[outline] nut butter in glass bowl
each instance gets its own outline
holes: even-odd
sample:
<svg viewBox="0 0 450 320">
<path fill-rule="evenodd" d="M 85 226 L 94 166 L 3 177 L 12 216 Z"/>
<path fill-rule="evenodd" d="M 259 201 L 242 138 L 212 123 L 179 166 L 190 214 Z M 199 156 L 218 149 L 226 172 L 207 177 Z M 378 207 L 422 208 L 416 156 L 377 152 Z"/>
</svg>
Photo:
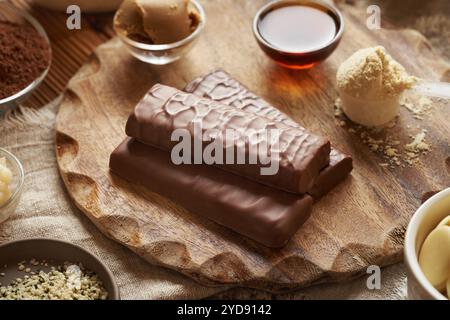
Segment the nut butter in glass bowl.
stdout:
<svg viewBox="0 0 450 320">
<path fill-rule="evenodd" d="M 149 64 L 158 65 L 165 65 L 178 60 L 191 50 L 202 31 L 205 25 L 206 16 L 203 8 L 197 0 L 190 0 L 189 3 L 190 8 L 195 17 L 195 21 L 194 28 L 190 34 L 184 38 L 178 41 L 170 43 L 163 43 L 153 44 L 132 36 L 127 35 L 124 31 L 120 29 L 120 24 L 117 23 L 120 9 L 116 12 L 114 27 L 116 33 L 130 53 L 139 60 Z"/>
</svg>

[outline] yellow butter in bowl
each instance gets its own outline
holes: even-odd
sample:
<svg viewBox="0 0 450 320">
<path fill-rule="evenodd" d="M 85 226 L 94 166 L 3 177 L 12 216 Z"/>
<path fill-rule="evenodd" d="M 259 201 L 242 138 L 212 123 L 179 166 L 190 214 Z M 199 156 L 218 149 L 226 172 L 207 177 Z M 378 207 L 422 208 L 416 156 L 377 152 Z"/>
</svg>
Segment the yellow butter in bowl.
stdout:
<svg viewBox="0 0 450 320">
<path fill-rule="evenodd" d="M 450 214 L 440 222 L 434 230 L 428 235 L 423 244 L 419 256 L 419 264 L 424 274 L 430 283 L 438 290 L 443 293 L 445 293 L 445 291 L 450 299 Z"/>
<path fill-rule="evenodd" d="M 8 167 L 5 158 L 0 158 L 0 207 L 4 204 L 9 200 L 11 196 L 10 185 L 12 181 L 12 173 L 10 169 Z"/>
</svg>

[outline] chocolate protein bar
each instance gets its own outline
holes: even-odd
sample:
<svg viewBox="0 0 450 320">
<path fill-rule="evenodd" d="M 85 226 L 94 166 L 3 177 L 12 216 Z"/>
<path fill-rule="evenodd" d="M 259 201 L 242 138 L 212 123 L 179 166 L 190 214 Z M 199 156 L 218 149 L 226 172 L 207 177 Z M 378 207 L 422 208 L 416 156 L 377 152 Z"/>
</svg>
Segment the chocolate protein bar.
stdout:
<svg viewBox="0 0 450 320">
<path fill-rule="evenodd" d="M 172 134 L 181 129 L 188 133 L 191 140 L 189 151 L 194 154 L 188 158 L 198 164 L 207 162 L 201 157 L 209 144 L 220 141 L 217 145 L 220 150 L 214 150 L 215 154 L 222 154 L 218 161 L 212 163 L 225 170 L 273 187 L 290 192 L 302 194 L 311 189 L 321 169 L 329 164 L 330 144 L 327 139 L 311 134 L 301 127 L 295 128 L 248 111 L 238 109 L 232 106 L 207 99 L 166 86 L 157 84 L 153 87 L 137 105 L 127 121 L 126 134 L 145 144 L 159 148 L 165 151 L 172 152 L 179 141 L 172 141 Z M 244 136 L 240 141 L 228 140 L 226 137 L 229 130 L 240 133 Z M 249 131 L 260 135 L 254 140 L 247 140 L 245 136 Z M 262 154 L 270 157 L 269 162 L 249 161 L 257 159 Z M 268 133 L 277 131 L 276 140 L 272 140 Z M 200 140 L 200 150 L 195 150 L 195 145 Z M 213 135 L 205 139 L 205 134 L 212 131 Z M 231 161 L 227 158 L 231 150 L 233 155 Z M 237 154 L 243 155 L 243 160 L 238 161 Z M 200 155 L 200 161 L 195 161 L 198 155 Z M 267 153 L 261 152 L 266 147 Z M 201 127 L 196 130 L 196 125 Z"/>
<path fill-rule="evenodd" d="M 212 220 L 237 232 L 269 247 L 281 247 L 293 236 L 298 229 L 309 217 L 313 201 L 312 197 L 308 195 L 297 195 L 272 188 L 238 176 L 208 165 L 176 165 L 171 162 L 170 153 L 141 143 L 131 138 L 126 138 L 110 156 L 110 168 L 113 173 L 131 182 L 140 184 L 159 194 L 168 198 L 181 205 L 190 211 Z"/>
<path fill-rule="evenodd" d="M 250 92 L 247 88 L 222 70 L 218 70 L 195 80 L 186 86 L 185 91 L 226 104 L 245 111 L 252 112 L 289 126 L 302 129 L 302 127 L 291 119 L 286 115 L 263 99 Z M 353 166 L 351 157 L 331 147 L 329 164 L 321 170 L 313 186 L 308 192 L 316 198 L 319 198 L 327 193 L 340 182 L 345 179 L 352 170 Z"/>
</svg>

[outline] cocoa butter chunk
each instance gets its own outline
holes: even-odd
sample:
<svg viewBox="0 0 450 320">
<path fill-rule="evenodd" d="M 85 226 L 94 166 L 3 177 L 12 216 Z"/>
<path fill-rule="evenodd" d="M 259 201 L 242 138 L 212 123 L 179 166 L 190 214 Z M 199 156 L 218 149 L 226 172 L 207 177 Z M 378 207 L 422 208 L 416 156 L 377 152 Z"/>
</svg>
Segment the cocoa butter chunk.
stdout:
<svg viewBox="0 0 450 320">
<path fill-rule="evenodd" d="M 295 128 L 259 115 L 208 99 L 203 98 L 166 86 L 157 84 L 153 87 L 137 105 L 127 121 L 126 134 L 144 143 L 171 152 L 179 145 L 179 141 L 172 141 L 172 134 L 178 130 L 185 130 L 191 140 L 190 157 L 194 163 L 200 158 L 200 163 L 213 164 L 224 170 L 285 191 L 302 194 L 311 189 L 321 169 L 329 164 L 330 144 L 327 139 L 311 134 L 301 127 Z M 208 161 L 205 156 L 211 150 L 215 150 L 212 161 Z M 230 132 L 239 137 L 233 141 L 230 137 Z M 201 150 L 194 148 L 199 140 Z"/>
</svg>

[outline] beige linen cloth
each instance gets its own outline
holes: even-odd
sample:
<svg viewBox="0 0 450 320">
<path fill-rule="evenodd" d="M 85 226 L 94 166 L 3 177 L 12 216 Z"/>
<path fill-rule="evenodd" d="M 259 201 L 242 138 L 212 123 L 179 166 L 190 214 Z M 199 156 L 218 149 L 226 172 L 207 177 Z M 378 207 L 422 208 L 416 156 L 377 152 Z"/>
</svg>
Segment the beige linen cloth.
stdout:
<svg viewBox="0 0 450 320">
<path fill-rule="evenodd" d="M 302 299 L 332 299 L 336 298 L 387 299 L 398 299 L 405 297 L 405 276 L 401 265 L 386 268 L 382 273 L 382 290 L 367 290 L 365 278 L 343 284 L 323 285 L 288 294 L 276 295 L 250 289 L 219 287 L 205 287 L 184 276 L 173 271 L 150 265 L 131 251 L 104 236 L 71 202 L 59 174 L 56 163 L 54 139 L 55 134 L 54 127 L 58 104 L 57 100 L 39 110 L 21 107 L 0 117 L 0 147 L 6 148 L 18 157 L 23 164 L 26 173 L 24 191 L 16 212 L 10 219 L 0 225 L 0 243 L 19 239 L 41 237 L 60 239 L 82 246 L 101 259 L 112 270 L 120 289 L 122 299 L 195 299 L 211 297 L 219 298 Z"/>
</svg>

